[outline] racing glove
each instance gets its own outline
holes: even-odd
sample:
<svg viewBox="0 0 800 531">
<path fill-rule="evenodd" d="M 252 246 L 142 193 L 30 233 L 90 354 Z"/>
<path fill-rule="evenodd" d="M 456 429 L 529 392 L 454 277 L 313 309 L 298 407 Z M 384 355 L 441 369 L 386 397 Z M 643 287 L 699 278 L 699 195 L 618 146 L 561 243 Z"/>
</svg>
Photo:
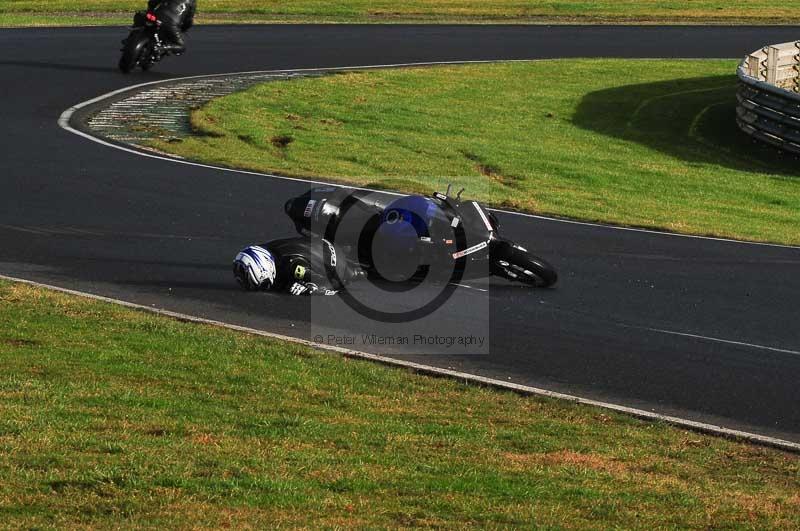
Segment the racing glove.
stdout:
<svg viewBox="0 0 800 531">
<path fill-rule="evenodd" d="M 298 282 L 294 282 L 289 288 L 289 293 L 294 296 L 298 296 L 311 294 L 311 289 L 308 285 Z"/>
<path fill-rule="evenodd" d="M 315 295 L 328 296 L 332 296 L 338 293 L 336 290 L 326 289 L 322 288 L 316 284 L 312 283 L 308 283 L 294 282 L 289 289 L 289 293 L 294 296 L 304 296 L 302 295 L 311 296 Z"/>
</svg>

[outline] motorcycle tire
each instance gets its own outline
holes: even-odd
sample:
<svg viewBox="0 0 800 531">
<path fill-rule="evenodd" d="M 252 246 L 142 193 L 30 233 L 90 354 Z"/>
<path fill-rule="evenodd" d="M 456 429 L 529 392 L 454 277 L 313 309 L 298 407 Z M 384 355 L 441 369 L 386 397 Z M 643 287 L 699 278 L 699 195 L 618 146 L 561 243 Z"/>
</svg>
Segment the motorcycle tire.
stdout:
<svg viewBox="0 0 800 531">
<path fill-rule="evenodd" d="M 557 282 L 558 276 L 553 266 L 541 258 L 531 255 L 526 251 L 509 243 L 504 243 L 493 248 L 491 255 L 491 268 L 492 274 L 509 280 L 521 282 L 536 287 L 550 287 Z"/>
<path fill-rule="evenodd" d="M 122 50 L 122 54 L 118 65 L 121 72 L 128 74 L 136 67 L 140 60 L 148 45 L 150 40 L 149 36 L 138 31 L 134 31 L 128 37 Z"/>
</svg>

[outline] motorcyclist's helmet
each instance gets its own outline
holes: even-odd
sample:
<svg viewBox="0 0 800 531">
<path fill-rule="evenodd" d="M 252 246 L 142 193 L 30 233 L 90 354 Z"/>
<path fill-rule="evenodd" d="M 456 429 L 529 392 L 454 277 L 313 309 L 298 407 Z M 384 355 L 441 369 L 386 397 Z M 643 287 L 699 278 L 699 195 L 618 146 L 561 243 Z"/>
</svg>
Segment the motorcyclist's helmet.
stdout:
<svg viewBox="0 0 800 531">
<path fill-rule="evenodd" d="M 259 246 L 250 246 L 238 253 L 233 263 L 233 272 L 236 279 L 242 288 L 249 291 L 264 290 L 270 289 L 275 282 L 276 274 L 276 264 L 273 255 L 267 250 Z"/>
</svg>

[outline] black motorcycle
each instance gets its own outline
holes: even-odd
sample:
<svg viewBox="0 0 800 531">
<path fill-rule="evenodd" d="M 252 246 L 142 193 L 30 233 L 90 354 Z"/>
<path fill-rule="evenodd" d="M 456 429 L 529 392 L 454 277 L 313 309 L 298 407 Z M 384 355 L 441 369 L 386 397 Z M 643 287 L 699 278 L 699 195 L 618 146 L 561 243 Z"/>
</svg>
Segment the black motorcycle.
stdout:
<svg viewBox="0 0 800 531">
<path fill-rule="evenodd" d="M 429 197 L 412 195 L 394 198 L 378 192 L 321 186 L 285 203 L 285 210 L 301 234 L 320 236 L 352 250 L 362 267 L 372 273 L 377 273 L 409 256 L 417 263 L 426 264 L 417 271 L 422 278 L 432 268 L 456 272 L 459 278 L 474 278 L 492 275 L 538 287 L 549 287 L 557 282 L 557 272 L 548 262 L 531 254 L 523 247 L 499 235 L 499 222 L 496 216 L 476 201 L 460 199 L 462 191 L 454 198 L 448 193 L 436 193 Z"/>
<path fill-rule="evenodd" d="M 165 50 L 158 33 L 161 23 L 153 12 L 138 12 L 134 17 L 134 23 L 129 35 L 126 39 L 122 41 L 123 46 L 121 50 L 122 54 L 119 63 L 119 69 L 124 73 L 131 73 L 137 66 L 146 71 L 168 54 Z"/>
</svg>

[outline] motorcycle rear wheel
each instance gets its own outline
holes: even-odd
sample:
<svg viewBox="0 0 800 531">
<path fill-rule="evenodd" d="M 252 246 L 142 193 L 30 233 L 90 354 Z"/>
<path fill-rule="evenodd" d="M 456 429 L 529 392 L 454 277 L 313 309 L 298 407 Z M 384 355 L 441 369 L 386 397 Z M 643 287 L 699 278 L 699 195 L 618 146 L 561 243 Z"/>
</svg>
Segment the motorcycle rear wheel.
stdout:
<svg viewBox="0 0 800 531">
<path fill-rule="evenodd" d="M 121 57 L 119 61 L 119 69 L 124 73 L 130 73 L 139 63 L 150 41 L 150 37 L 142 32 L 138 31 L 133 31 L 126 40 L 123 48 Z"/>
</svg>

